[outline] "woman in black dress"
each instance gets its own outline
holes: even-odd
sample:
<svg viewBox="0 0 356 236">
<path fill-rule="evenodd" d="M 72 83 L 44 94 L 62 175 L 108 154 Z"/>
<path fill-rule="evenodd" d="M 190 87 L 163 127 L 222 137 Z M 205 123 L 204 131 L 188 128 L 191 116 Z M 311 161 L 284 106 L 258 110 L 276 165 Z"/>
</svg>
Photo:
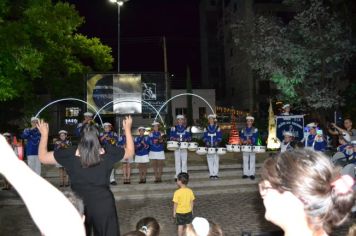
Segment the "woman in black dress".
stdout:
<svg viewBox="0 0 356 236">
<path fill-rule="evenodd" d="M 131 132 L 132 118 L 129 116 L 123 120 L 123 126 L 126 130 L 127 144 L 125 149 L 109 145 L 102 148 L 98 138 L 99 133 L 94 123 L 90 123 L 86 124 L 82 127 L 80 141 L 78 146 L 73 146 L 67 149 L 59 150 L 49 153 L 47 149 L 49 125 L 43 121 L 39 122 L 37 127 L 41 133 L 41 139 L 39 147 L 39 159 L 44 164 L 60 164 L 66 169 L 70 178 L 72 190 L 76 193 L 83 199 L 85 207 L 85 223 L 88 236 L 93 228 L 95 236 L 115 236 L 120 235 L 119 226 L 115 204 L 115 200 L 113 194 L 110 189 L 110 184 L 109 177 L 114 164 L 123 158 L 126 159 L 134 155 L 134 146 Z"/>
</svg>

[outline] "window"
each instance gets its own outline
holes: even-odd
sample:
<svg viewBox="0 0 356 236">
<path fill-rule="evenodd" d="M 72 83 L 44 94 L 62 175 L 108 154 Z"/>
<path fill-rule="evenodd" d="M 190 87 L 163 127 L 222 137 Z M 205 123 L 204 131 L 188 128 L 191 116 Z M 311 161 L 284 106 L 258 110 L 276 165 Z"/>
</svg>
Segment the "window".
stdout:
<svg viewBox="0 0 356 236">
<path fill-rule="evenodd" d="M 176 116 L 179 115 L 186 115 L 187 113 L 187 108 L 176 108 L 175 110 L 175 114 Z"/>
<path fill-rule="evenodd" d="M 205 117 L 206 117 L 206 107 L 199 107 L 199 119 L 201 119 Z"/>
</svg>

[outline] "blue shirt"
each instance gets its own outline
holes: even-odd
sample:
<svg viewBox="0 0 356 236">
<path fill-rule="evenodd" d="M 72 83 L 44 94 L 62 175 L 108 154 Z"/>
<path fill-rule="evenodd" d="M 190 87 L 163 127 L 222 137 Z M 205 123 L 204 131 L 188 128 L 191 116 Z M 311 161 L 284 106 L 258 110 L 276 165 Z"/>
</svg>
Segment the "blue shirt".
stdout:
<svg viewBox="0 0 356 236">
<path fill-rule="evenodd" d="M 99 138 L 102 145 L 108 145 L 106 144 L 114 145 L 118 145 L 119 139 L 119 138 L 116 132 L 112 131 L 108 131 L 110 132 L 104 132 L 100 133 Z M 108 136 L 104 138 L 105 135 L 107 135 Z"/>
<path fill-rule="evenodd" d="M 258 137 L 258 129 L 252 126 L 251 128 L 247 127 L 243 128 L 240 132 L 240 139 L 243 141 L 247 141 L 249 139 L 251 141 L 251 145 L 257 145 Z"/>
<path fill-rule="evenodd" d="M 149 139 L 150 151 L 157 152 L 159 152 L 164 151 L 164 147 L 163 140 L 159 137 L 161 137 L 161 132 L 159 131 L 152 131 L 149 135 Z"/>
<path fill-rule="evenodd" d="M 171 128 L 169 136 L 170 136 L 170 140 L 172 141 L 187 142 L 191 140 L 191 134 L 189 130 L 189 128 L 187 128 L 182 125 L 177 125 L 173 127 L 171 127 Z"/>
<path fill-rule="evenodd" d="M 222 133 L 219 127 L 220 126 L 213 124 L 215 125 L 209 125 L 204 129 L 204 133 L 203 140 L 207 147 L 218 147 L 220 142 L 222 141 Z"/>
<path fill-rule="evenodd" d="M 26 150 L 26 154 L 27 156 L 32 155 L 38 155 L 38 148 L 41 136 L 41 135 L 38 129 L 37 128 L 29 129 L 31 128 L 26 128 L 23 132 L 21 136 L 22 139 L 27 139 Z"/>
<path fill-rule="evenodd" d="M 135 152 L 136 155 L 139 156 L 143 156 L 148 154 L 149 152 L 149 140 L 148 136 L 139 136 L 134 138 Z"/>
<path fill-rule="evenodd" d="M 315 151 L 325 151 L 327 144 L 324 138 L 322 141 L 315 141 L 315 139 L 317 135 L 315 133 L 314 135 L 310 134 L 307 139 L 307 144 L 306 142 L 307 146 L 305 147 L 313 147 Z"/>
</svg>

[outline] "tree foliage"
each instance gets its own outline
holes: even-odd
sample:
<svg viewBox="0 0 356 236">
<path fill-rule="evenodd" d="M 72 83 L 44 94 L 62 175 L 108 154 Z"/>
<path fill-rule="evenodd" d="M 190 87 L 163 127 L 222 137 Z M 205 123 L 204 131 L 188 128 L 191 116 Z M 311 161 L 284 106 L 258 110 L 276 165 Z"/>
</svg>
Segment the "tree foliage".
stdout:
<svg viewBox="0 0 356 236">
<path fill-rule="evenodd" d="M 238 47 L 248 55 L 250 68 L 261 78 L 273 81 L 281 92 L 280 98 L 294 104 L 302 104 L 308 108 L 317 109 L 327 109 L 338 106 L 343 101 L 340 95 L 345 86 L 342 82 L 346 72 L 348 64 L 355 51 L 355 47 L 352 43 L 350 29 L 344 18 L 323 0 L 287 0 L 286 3 L 293 7 L 295 13 L 292 19 L 287 23 L 275 17 L 259 15 L 250 20 L 237 19 L 237 23 L 233 25 L 234 39 Z"/>
<path fill-rule="evenodd" d="M 19 0 L 15 1 L 5 0 L 0 0 L 0 101 L 10 100 L 19 97 L 33 97 L 35 91 L 41 91 L 41 93 L 48 93 L 53 97 L 70 95 L 75 96 L 82 93 L 81 87 L 84 74 L 93 70 L 106 71 L 110 69 L 113 61 L 111 54 L 111 48 L 102 44 L 98 38 L 89 38 L 76 32 L 84 21 L 72 5 L 62 2 L 53 3 L 49 0 Z"/>
</svg>

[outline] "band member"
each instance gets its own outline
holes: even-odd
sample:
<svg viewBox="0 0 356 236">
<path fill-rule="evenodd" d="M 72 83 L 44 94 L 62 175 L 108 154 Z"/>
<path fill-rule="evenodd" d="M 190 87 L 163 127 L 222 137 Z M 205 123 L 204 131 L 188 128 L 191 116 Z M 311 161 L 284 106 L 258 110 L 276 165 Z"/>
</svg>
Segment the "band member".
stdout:
<svg viewBox="0 0 356 236">
<path fill-rule="evenodd" d="M 184 142 L 188 142 L 191 140 L 191 136 L 190 129 L 184 125 L 184 117 L 183 115 L 179 115 L 176 117 L 177 121 L 177 125 L 173 127 L 171 127 L 170 134 L 170 139 L 171 141 Z M 178 174 L 182 172 L 187 173 L 187 153 L 188 155 L 187 149 L 183 149 L 179 148 L 178 149 L 174 151 L 175 159 L 175 168 L 176 172 L 175 177 L 175 181 L 177 178 Z"/>
<path fill-rule="evenodd" d="M 144 127 L 140 127 L 138 128 L 139 134 L 139 136 L 135 137 L 134 141 L 135 149 L 135 161 L 138 165 L 140 181 L 139 180 L 139 184 L 146 183 L 147 167 L 147 163 L 149 163 L 149 159 L 148 155 L 149 151 L 149 141 L 148 136 L 145 136 L 144 134 L 146 130 Z"/>
<path fill-rule="evenodd" d="M 131 183 L 130 179 L 131 171 L 131 163 L 133 163 L 133 156 L 132 156 L 127 159 L 123 159 L 120 161 L 122 164 L 123 170 L 124 184 L 129 184 Z M 120 137 L 119 135 L 119 138 L 118 145 L 125 149 L 126 145 L 126 137 L 124 128 L 122 129 L 123 133 Z"/>
<path fill-rule="evenodd" d="M 258 140 L 258 129 L 254 127 L 253 126 L 254 121 L 254 117 L 250 116 L 246 116 L 246 127 L 240 130 L 240 137 L 243 145 L 256 145 Z M 255 153 L 251 151 L 252 152 L 243 152 L 243 174 L 242 178 L 248 178 L 248 177 L 252 180 L 256 179 L 255 178 L 255 161 L 256 155 Z"/>
<path fill-rule="evenodd" d="M 78 124 L 75 131 L 75 135 L 78 137 L 80 137 L 80 133 L 81 129 L 84 124 L 88 124 L 89 122 L 93 121 L 93 113 L 90 112 L 86 112 L 82 115 L 84 116 L 84 120 L 80 123 L 78 123 Z"/>
<path fill-rule="evenodd" d="M 107 122 L 103 124 L 104 132 L 100 133 L 99 138 L 102 145 L 110 145 L 117 146 L 119 141 L 119 138 L 116 132 L 113 131 L 113 128 L 111 123 Z M 115 168 L 113 168 L 110 175 L 110 181 L 111 185 L 117 185 L 117 183 L 115 179 Z"/>
<path fill-rule="evenodd" d="M 21 136 L 22 139 L 26 139 L 27 140 L 26 149 L 26 153 L 29 167 L 39 175 L 41 175 L 41 164 L 38 157 L 38 148 L 40 140 L 41 135 L 37 127 L 36 126 L 39 120 L 37 117 L 32 117 L 31 120 L 31 128 L 25 128 Z"/>
<path fill-rule="evenodd" d="M 58 132 L 59 138 L 59 139 L 54 142 L 54 150 L 65 149 L 71 146 L 72 145 L 70 140 L 68 138 L 68 132 L 65 130 L 61 130 Z M 64 168 L 64 167 L 59 164 L 55 166 L 59 167 L 60 183 L 59 187 L 68 186 L 69 186 L 69 182 L 68 177 Z"/>
<path fill-rule="evenodd" d="M 284 139 L 282 143 L 281 144 L 281 148 L 280 152 L 282 153 L 286 151 L 290 151 L 294 149 L 293 140 L 294 136 L 292 132 L 287 131 L 283 133 L 284 137 Z"/>
<path fill-rule="evenodd" d="M 153 130 L 149 135 L 149 143 L 150 145 L 149 158 L 152 162 L 155 178 L 155 183 L 159 183 L 162 182 L 162 178 L 161 180 L 163 168 L 163 163 L 165 159 L 164 148 L 164 142 L 163 135 L 159 130 L 159 125 L 161 125 L 157 122 L 152 122 Z"/>
<path fill-rule="evenodd" d="M 282 106 L 283 112 L 280 114 L 283 116 L 287 116 L 294 115 L 290 112 L 291 108 L 290 104 L 286 104 Z"/>
<path fill-rule="evenodd" d="M 317 126 L 315 123 L 311 123 L 306 126 L 309 128 L 309 134 L 306 141 L 306 146 L 304 147 L 317 151 L 325 151 L 326 149 L 327 144 L 323 135 L 323 134 L 322 130 L 318 129 L 317 131 Z"/>
<path fill-rule="evenodd" d="M 208 126 L 204 129 L 204 133 L 203 140 L 206 145 L 206 147 L 211 148 L 217 148 L 222 140 L 222 134 L 219 127 L 216 123 L 216 115 L 211 114 L 209 115 L 208 116 L 208 122 L 209 122 Z M 219 156 L 216 152 L 213 154 L 207 154 L 207 159 L 210 177 L 208 178 L 213 179 L 217 179 L 219 178 L 218 174 L 219 170 Z"/>
</svg>

